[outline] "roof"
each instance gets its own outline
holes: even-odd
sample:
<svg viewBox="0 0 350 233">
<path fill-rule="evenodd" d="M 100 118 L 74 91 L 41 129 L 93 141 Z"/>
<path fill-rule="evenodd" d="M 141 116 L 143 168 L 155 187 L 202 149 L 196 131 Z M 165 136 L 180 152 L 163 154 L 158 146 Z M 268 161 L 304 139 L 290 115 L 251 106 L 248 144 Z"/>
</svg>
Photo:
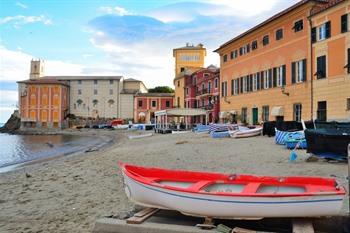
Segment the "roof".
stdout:
<svg viewBox="0 0 350 233">
<path fill-rule="evenodd" d="M 160 116 L 164 115 L 173 116 L 193 116 L 206 115 L 207 113 L 207 111 L 203 109 L 189 108 L 173 108 L 175 109 L 170 109 L 158 111 L 155 112 L 155 116 Z"/>
<path fill-rule="evenodd" d="M 215 50 L 214 51 L 214 52 L 218 52 L 221 48 L 223 48 L 232 43 L 253 32 L 260 28 L 277 19 L 287 14 L 301 6 L 307 3 L 312 2 L 317 2 L 325 4 L 329 2 L 329 0 L 302 0 L 297 3 L 286 9 L 276 14 L 259 24 L 252 28 L 237 36 L 223 44 L 218 48 Z"/>
<path fill-rule="evenodd" d="M 143 96 L 146 97 L 174 97 L 175 94 L 173 93 L 138 93 L 134 96 L 143 97 Z"/>
<path fill-rule="evenodd" d="M 133 94 L 133 95 L 139 92 L 139 90 L 137 89 L 124 89 L 119 93 L 124 94 Z"/>
<path fill-rule="evenodd" d="M 143 82 L 141 81 L 136 79 L 130 78 L 126 79 L 123 80 L 126 82 Z"/>
<path fill-rule="evenodd" d="M 45 76 L 40 78 L 48 79 L 65 80 L 119 80 L 123 78 L 123 76 Z"/>
<path fill-rule="evenodd" d="M 345 2 L 345 0 L 328 0 L 330 1 L 326 4 L 312 11 L 311 16 L 313 16 L 326 10 L 343 2 Z"/>
<path fill-rule="evenodd" d="M 30 79 L 16 82 L 18 83 L 33 84 L 57 84 L 62 85 L 69 86 L 67 82 L 54 79 L 47 79 L 41 78 L 39 79 Z"/>
<path fill-rule="evenodd" d="M 173 51 L 178 50 L 196 50 L 201 49 L 205 50 L 205 47 L 204 49 L 203 44 L 199 44 L 195 46 L 192 44 L 192 45 L 188 43 L 186 43 L 186 46 L 177 48 L 174 48 Z"/>
</svg>

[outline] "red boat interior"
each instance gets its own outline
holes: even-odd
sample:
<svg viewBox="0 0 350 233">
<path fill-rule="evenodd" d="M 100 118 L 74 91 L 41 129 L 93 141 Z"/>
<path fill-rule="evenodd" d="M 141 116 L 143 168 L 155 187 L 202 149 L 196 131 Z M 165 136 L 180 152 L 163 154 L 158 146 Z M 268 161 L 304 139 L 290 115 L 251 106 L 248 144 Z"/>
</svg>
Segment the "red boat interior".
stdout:
<svg viewBox="0 0 350 233">
<path fill-rule="evenodd" d="M 171 170 L 156 168 L 150 168 L 131 165 L 120 163 L 119 165 L 127 176 L 139 182 L 153 186 L 171 190 L 186 192 L 211 194 L 229 196 L 291 196 L 324 195 L 345 195 L 345 189 L 338 186 L 334 178 L 308 177 L 283 177 L 261 176 L 230 174 L 211 173 L 175 170 Z"/>
</svg>

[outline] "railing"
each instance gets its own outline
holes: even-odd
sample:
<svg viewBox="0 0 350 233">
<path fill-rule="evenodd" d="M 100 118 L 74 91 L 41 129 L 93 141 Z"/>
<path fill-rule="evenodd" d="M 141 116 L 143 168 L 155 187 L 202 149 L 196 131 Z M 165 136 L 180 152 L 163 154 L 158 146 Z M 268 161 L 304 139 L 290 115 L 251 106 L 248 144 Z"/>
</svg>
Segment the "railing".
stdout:
<svg viewBox="0 0 350 233">
<path fill-rule="evenodd" d="M 209 89 L 203 89 L 196 92 L 197 97 L 198 95 L 202 95 L 210 93 L 208 90 Z"/>
</svg>

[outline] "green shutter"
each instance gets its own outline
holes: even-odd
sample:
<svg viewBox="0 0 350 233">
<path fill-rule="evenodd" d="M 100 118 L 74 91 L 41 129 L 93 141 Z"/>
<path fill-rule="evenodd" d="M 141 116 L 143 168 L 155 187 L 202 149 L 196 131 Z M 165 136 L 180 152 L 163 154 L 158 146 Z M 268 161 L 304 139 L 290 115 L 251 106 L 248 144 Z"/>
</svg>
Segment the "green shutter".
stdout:
<svg viewBox="0 0 350 233">
<path fill-rule="evenodd" d="M 307 60 L 305 59 L 304 58 L 302 62 L 303 66 L 303 75 L 302 80 L 305 81 L 307 80 Z"/>
<path fill-rule="evenodd" d="M 330 38 L 331 36 L 331 22 L 329 21 L 327 22 L 326 23 L 326 27 L 325 25 L 326 29 L 326 38 Z"/>
<path fill-rule="evenodd" d="M 282 77 L 283 75 L 282 79 L 283 77 L 283 86 L 287 85 L 286 84 L 286 65 L 283 65 L 282 68 L 282 74 L 283 72 Z"/>
<path fill-rule="evenodd" d="M 292 83 L 293 85 L 296 81 L 296 72 L 295 74 L 296 67 L 296 63 L 294 62 L 291 63 L 292 67 L 291 71 L 292 77 Z"/>
<path fill-rule="evenodd" d="M 341 18 L 341 33 L 344 33 L 348 31 L 348 14 L 344 14 L 346 15 L 342 15 Z"/>
<path fill-rule="evenodd" d="M 276 87 L 277 85 L 277 68 L 273 68 L 273 87 Z"/>
</svg>

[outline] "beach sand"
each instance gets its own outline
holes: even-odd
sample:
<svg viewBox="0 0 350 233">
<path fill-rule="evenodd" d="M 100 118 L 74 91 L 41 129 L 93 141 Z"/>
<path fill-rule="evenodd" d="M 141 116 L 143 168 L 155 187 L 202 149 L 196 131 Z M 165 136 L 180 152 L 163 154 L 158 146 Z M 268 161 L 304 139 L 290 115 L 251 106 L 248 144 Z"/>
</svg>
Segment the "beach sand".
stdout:
<svg viewBox="0 0 350 233">
<path fill-rule="evenodd" d="M 298 157 L 297 161 L 293 163 L 289 162 L 289 151 L 280 146 L 274 144 L 273 138 L 263 136 L 243 139 L 211 139 L 209 135 L 201 134 L 155 135 L 151 137 L 130 140 L 126 137 L 137 132 L 95 130 L 96 134 L 110 137 L 115 140 L 114 144 L 96 151 L 88 153 L 81 153 L 48 161 L 28 165 L 11 172 L 0 174 L 0 232 L 90 232 L 96 220 L 105 216 L 118 216 L 122 218 L 128 216 L 136 207 L 127 199 L 122 186 L 121 175 L 117 165 L 118 161 L 147 166 L 156 166 L 174 169 L 184 169 L 230 173 L 245 173 L 262 175 L 291 176 L 301 175 L 314 176 L 328 176 L 335 175 L 340 183 L 347 187 L 346 179 L 347 173 L 347 163 L 329 163 L 324 161 L 312 162 L 304 162 L 308 155 L 303 151 L 297 151 Z M 344 201 L 343 213 L 347 212 L 348 201 Z M 92 131 L 84 131 L 80 134 L 91 134 Z"/>
</svg>

